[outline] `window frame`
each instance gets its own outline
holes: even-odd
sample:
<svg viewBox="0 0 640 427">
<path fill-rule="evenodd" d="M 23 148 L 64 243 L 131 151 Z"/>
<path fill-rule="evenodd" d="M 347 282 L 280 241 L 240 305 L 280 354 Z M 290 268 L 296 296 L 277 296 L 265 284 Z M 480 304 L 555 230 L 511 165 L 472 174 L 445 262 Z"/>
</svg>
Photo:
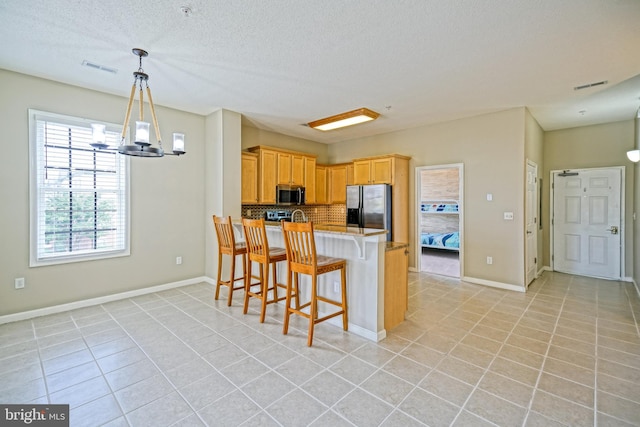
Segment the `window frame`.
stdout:
<svg viewBox="0 0 640 427">
<path fill-rule="evenodd" d="M 30 233 L 29 244 L 30 259 L 29 266 L 35 267 L 130 256 L 130 214 L 131 210 L 130 189 L 130 159 L 114 151 L 115 155 L 119 157 L 121 162 L 118 175 L 124 174 L 123 184 L 118 193 L 123 212 L 121 212 L 124 229 L 120 231 L 124 247 L 115 249 L 94 249 L 43 256 L 39 252 L 39 238 L 42 231 L 40 227 L 41 206 L 40 192 L 44 190 L 39 174 L 39 158 L 44 147 L 38 139 L 38 122 L 42 120 L 58 123 L 67 126 L 79 126 L 91 129 L 91 124 L 105 124 L 107 132 L 115 132 L 119 135 L 122 131 L 122 124 L 118 124 L 37 110 L 28 108 L 29 128 L 29 205 L 30 222 L 29 229 Z"/>
</svg>

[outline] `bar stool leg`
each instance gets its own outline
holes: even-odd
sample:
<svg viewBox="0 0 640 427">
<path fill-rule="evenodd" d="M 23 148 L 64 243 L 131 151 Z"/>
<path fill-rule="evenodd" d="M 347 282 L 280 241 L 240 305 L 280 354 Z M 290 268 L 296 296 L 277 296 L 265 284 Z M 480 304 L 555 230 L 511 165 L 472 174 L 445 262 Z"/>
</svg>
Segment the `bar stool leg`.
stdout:
<svg viewBox="0 0 640 427">
<path fill-rule="evenodd" d="M 269 269 L 269 262 L 264 264 L 260 264 L 260 272 L 261 290 L 261 298 L 262 296 L 261 304 L 261 308 L 260 323 L 264 323 L 265 316 L 266 314 L 267 298 L 269 286 L 268 287 Z"/>
<path fill-rule="evenodd" d="M 311 294 L 310 311 L 308 333 L 308 340 L 307 345 L 310 346 L 312 345 L 314 330 L 315 322 L 317 318 L 317 276 L 314 274 L 312 274 L 311 285 Z"/>
<path fill-rule="evenodd" d="M 246 261 L 248 273 L 245 270 L 245 290 L 244 303 L 244 307 L 243 311 L 246 315 L 248 311 L 249 299 L 249 293 L 251 284 L 252 272 L 252 262 L 250 258 L 247 258 L 247 263 Z"/>
<path fill-rule="evenodd" d="M 227 305 L 231 307 L 233 294 L 235 278 L 235 256 L 231 255 L 231 267 L 229 281 L 229 295 Z"/>
<path fill-rule="evenodd" d="M 348 331 L 347 303 L 346 282 L 346 268 L 341 268 L 341 277 L 342 305 L 342 309 L 344 312 L 342 316 L 343 318 L 343 330 Z"/>
<path fill-rule="evenodd" d="M 287 273 L 287 286 L 285 304 L 285 313 L 283 325 L 283 334 L 287 335 L 288 331 L 290 314 L 291 314 L 290 310 L 292 293 L 293 281 L 293 277 L 296 273 L 289 271 Z M 296 296 L 297 299 L 297 293 Z"/>
<path fill-rule="evenodd" d="M 222 262 L 222 255 L 220 251 L 218 254 L 218 261 L 217 280 L 215 296 L 215 300 L 218 300 L 221 283 Z"/>
</svg>

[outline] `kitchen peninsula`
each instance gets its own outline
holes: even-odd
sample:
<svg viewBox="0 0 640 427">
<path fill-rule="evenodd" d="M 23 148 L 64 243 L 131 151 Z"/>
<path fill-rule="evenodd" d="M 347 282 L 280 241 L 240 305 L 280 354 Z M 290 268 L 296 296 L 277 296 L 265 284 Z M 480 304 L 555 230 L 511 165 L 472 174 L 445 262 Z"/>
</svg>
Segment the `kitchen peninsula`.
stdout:
<svg viewBox="0 0 640 427">
<path fill-rule="evenodd" d="M 385 281 L 385 260 L 387 251 L 406 250 L 409 244 L 387 243 L 384 230 L 353 227 L 328 224 L 314 224 L 314 234 L 318 254 L 347 259 L 347 289 L 349 332 L 374 341 L 380 341 L 386 337 L 385 324 L 390 327 L 385 321 L 385 312 L 402 313 L 402 319 L 406 310 L 406 269 L 390 276 L 387 270 L 387 276 L 394 279 Z M 280 222 L 265 222 L 269 246 L 285 247 Z M 334 282 L 339 281 L 339 276 L 329 273 L 318 278 L 319 288 L 329 297 L 333 297 Z M 398 287 L 405 288 L 393 293 L 405 296 L 389 302 L 385 306 L 385 287 Z M 309 278 L 303 275 L 300 280 L 301 294 L 308 294 L 310 283 Z M 283 264 L 277 268 L 279 282 L 286 283 L 286 268 Z M 341 328 L 341 319 L 335 318 L 327 321 Z M 234 221 L 236 228 L 241 229 L 240 221 Z M 324 308 L 321 302 L 319 308 L 321 317 Z M 394 307 L 388 306 L 393 303 Z"/>
</svg>

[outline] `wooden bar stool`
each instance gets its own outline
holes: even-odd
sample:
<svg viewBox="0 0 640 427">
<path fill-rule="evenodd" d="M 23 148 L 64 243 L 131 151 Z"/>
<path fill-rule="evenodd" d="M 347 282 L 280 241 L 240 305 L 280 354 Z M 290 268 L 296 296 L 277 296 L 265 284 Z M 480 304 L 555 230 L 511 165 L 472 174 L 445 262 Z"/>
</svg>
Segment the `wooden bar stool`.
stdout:
<svg viewBox="0 0 640 427">
<path fill-rule="evenodd" d="M 288 264 L 287 292 L 283 333 L 288 334 L 289 318 L 292 313 L 302 316 L 309 319 L 308 339 L 307 345 L 312 346 L 314 325 L 335 316 L 342 315 L 343 329 L 348 331 L 346 283 L 346 259 L 328 257 L 316 254 L 316 248 L 312 222 L 300 223 L 283 222 L 282 226 Z M 341 301 L 336 301 L 318 294 L 317 276 L 337 270 L 341 270 Z M 295 308 L 291 308 L 291 299 L 295 290 L 296 298 L 299 293 L 299 274 L 311 275 L 311 291 L 310 300 L 302 305 L 298 301 Z M 337 306 L 342 309 L 318 319 L 318 301 Z M 305 307 L 309 307 L 309 313 L 302 311 Z"/>
<path fill-rule="evenodd" d="M 285 285 L 277 282 L 276 263 L 286 261 L 286 254 L 285 249 L 276 247 L 270 248 L 268 243 L 264 221 L 264 219 L 255 220 L 243 218 L 242 222 L 248 251 L 248 275 L 245 288 L 244 313 L 247 314 L 250 297 L 255 297 L 261 300 L 261 309 L 260 322 L 263 323 L 265 318 L 267 304 L 273 303 L 284 300 L 285 296 L 278 297 L 278 287 L 286 289 Z M 257 262 L 259 265 L 259 276 L 252 276 L 252 262 Z M 269 286 L 269 271 L 270 267 L 272 271 L 272 287 Z M 273 297 L 268 299 L 269 291 L 272 291 Z M 260 286 L 258 290 L 254 291 L 251 289 L 256 286 Z M 259 282 L 251 283 L 252 279 L 259 279 Z"/>
<path fill-rule="evenodd" d="M 247 249 L 245 241 L 236 243 L 230 216 L 226 217 L 219 217 L 213 214 L 213 221 L 216 233 L 218 244 L 218 261 L 217 280 L 215 298 L 217 300 L 219 296 L 220 286 L 224 285 L 229 287 L 228 301 L 226 305 L 231 306 L 232 302 L 233 291 L 245 288 L 245 281 L 247 277 Z M 229 280 L 225 281 L 221 280 L 222 264 L 222 255 L 227 255 L 231 257 L 231 267 Z M 236 257 L 242 255 L 243 276 L 236 278 L 235 275 Z M 244 281 L 242 285 L 234 287 L 234 283 L 240 280 Z"/>
</svg>

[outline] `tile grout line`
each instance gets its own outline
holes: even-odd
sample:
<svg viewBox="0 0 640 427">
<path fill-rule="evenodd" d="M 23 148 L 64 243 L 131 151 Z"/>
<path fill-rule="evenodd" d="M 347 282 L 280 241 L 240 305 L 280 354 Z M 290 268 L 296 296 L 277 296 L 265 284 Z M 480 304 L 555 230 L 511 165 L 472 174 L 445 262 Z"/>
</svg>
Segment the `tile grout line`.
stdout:
<svg viewBox="0 0 640 427">
<path fill-rule="evenodd" d="M 546 363 L 549 356 L 548 356 L 560 319 L 571 285 L 570 282 L 564 293 L 562 303 L 556 319 L 552 333 L 545 353 L 543 357 L 542 365 L 540 367 L 536 381 L 533 387 L 533 391 L 527 410 L 525 418 L 523 421 L 523 426 L 525 426 L 532 409 L 533 404 L 536 395 L 539 390 L 539 384 L 542 376 L 544 372 L 544 368 Z M 554 420 L 560 422 L 562 421 Z"/>
<path fill-rule="evenodd" d="M 459 417 L 470 400 L 472 395 L 478 390 L 480 384 L 497 358 L 500 352 L 506 344 L 506 342 L 513 333 L 516 327 L 520 322 L 535 300 L 535 297 L 539 294 L 537 292 L 529 301 L 526 308 L 523 310 L 518 319 L 513 325 L 507 336 L 501 344 L 499 349 L 495 353 L 491 361 L 486 368 L 482 368 L 483 372 L 481 376 L 475 385 L 472 391 L 471 391 L 462 405 L 460 410 L 452 422 L 455 422 Z M 529 413 L 529 408 L 525 408 L 525 416 L 523 420 L 523 424 L 524 426 Z M 506 296 L 506 294 L 492 306 L 492 309 L 502 301 Z M 487 420 L 476 413 L 473 414 L 484 420 Z M 495 396 L 502 400 L 506 400 L 499 396 Z M 530 401 L 531 403 L 533 399 L 533 393 Z M 487 316 L 490 310 L 483 317 L 483 318 Z M 515 404 L 513 401 L 509 403 Z M 471 332 L 469 331 L 467 335 Z M 493 393 L 488 393 L 494 395 Z"/>
</svg>

